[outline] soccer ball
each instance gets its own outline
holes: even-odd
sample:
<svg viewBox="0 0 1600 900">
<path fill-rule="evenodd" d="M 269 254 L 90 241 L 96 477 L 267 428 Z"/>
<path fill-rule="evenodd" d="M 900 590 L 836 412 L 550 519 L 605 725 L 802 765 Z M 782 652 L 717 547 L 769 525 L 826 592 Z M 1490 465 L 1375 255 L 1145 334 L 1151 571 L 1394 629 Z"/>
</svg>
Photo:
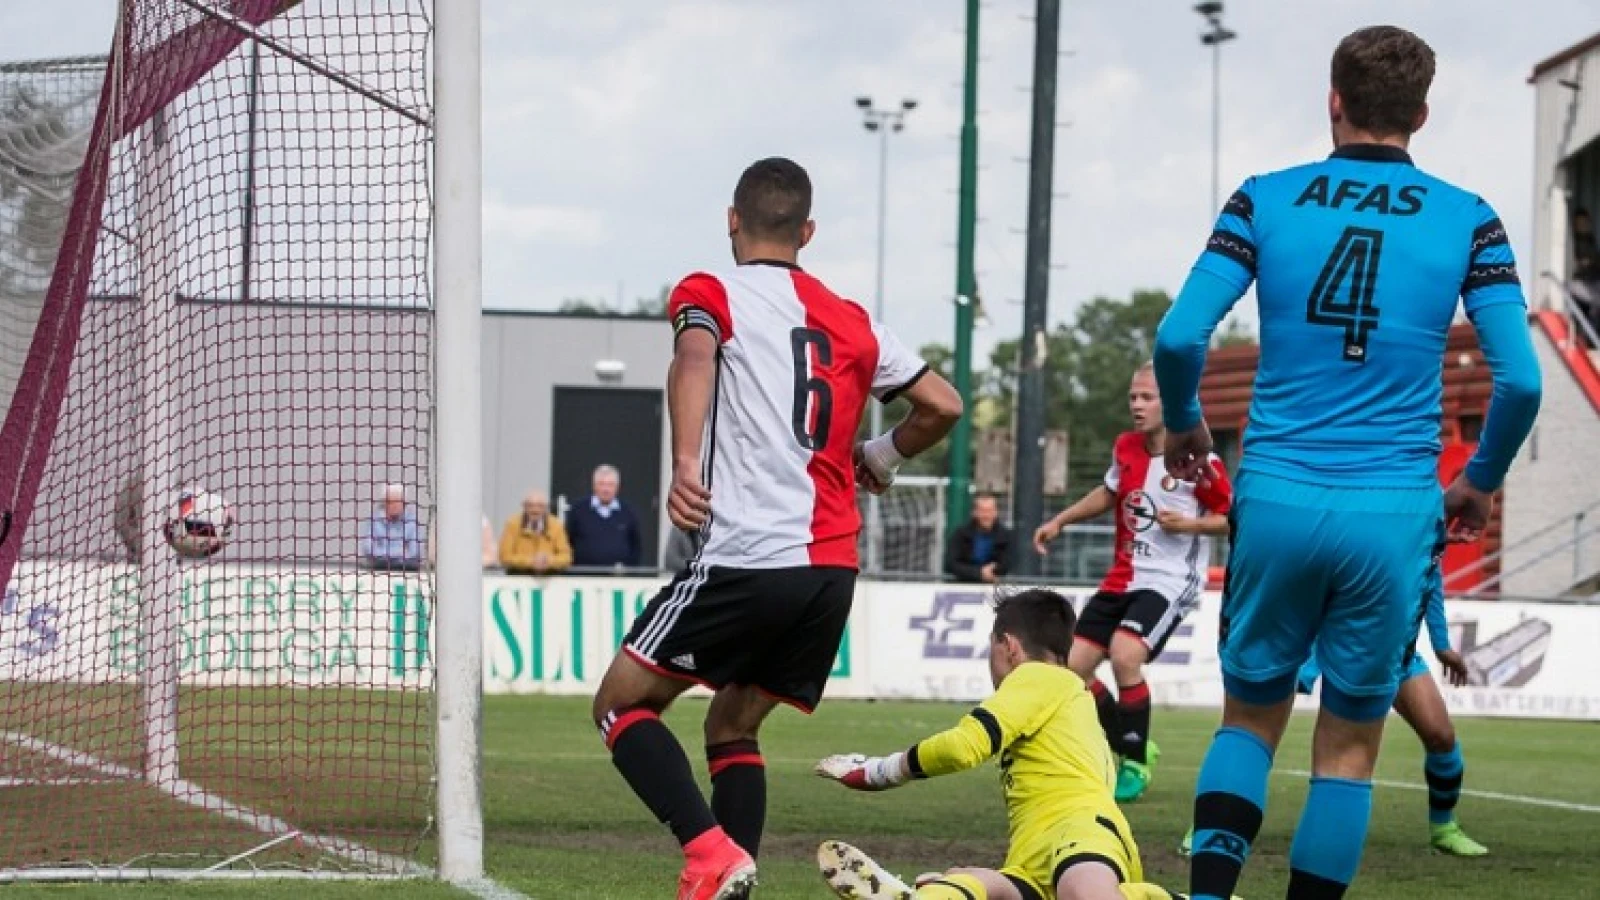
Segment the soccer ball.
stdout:
<svg viewBox="0 0 1600 900">
<path fill-rule="evenodd" d="M 204 558 L 214 555 L 226 545 L 236 520 L 234 508 L 220 495 L 196 487 L 180 492 L 175 515 L 164 525 L 164 534 L 168 543 L 179 556 L 187 558 Z"/>
</svg>

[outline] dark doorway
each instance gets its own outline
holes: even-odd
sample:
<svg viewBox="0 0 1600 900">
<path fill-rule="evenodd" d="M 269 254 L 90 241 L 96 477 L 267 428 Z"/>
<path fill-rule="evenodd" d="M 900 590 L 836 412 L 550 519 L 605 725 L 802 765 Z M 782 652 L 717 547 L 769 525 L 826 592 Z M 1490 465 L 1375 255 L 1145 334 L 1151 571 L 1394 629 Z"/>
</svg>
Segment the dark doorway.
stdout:
<svg viewBox="0 0 1600 900">
<path fill-rule="evenodd" d="M 555 387 L 551 444 L 551 488 L 553 508 L 565 511 L 565 504 L 585 503 L 590 495 L 593 470 L 601 464 L 611 464 L 621 471 L 621 497 L 640 517 L 643 566 L 657 566 L 660 511 L 664 505 L 660 480 L 663 407 L 662 391 L 654 389 Z"/>
</svg>

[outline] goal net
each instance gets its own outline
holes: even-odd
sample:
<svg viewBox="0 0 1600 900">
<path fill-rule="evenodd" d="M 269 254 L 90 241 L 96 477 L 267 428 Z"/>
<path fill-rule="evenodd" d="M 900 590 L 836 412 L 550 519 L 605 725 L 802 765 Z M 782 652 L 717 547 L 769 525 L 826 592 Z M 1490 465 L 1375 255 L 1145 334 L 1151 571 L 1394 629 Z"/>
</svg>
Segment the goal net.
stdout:
<svg viewBox="0 0 1600 900">
<path fill-rule="evenodd" d="M 433 406 L 429 161 L 431 3 L 416 0 L 122 0 L 108 57 L 0 64 L 0 792 L 0 879 L 287 873 L 411 875 L 431 821 L 434 750 L 429 550 Z"/>
</svg>

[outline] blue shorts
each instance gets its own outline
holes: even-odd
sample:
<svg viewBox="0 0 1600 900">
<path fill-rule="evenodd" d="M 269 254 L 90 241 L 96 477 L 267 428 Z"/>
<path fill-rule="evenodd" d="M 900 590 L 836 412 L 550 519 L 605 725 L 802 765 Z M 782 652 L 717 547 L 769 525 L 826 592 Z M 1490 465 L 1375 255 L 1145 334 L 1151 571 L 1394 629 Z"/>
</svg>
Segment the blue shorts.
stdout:
<svg viewBox="0 0 1600 900">
<path fill-rule="evenodd" d="M 1442 500 L 1439 488 L 1393 489 L 1329 488 L 1246 471 L 1238 479 L 1232 515 L 1233 539 L 1222 603 L 1220 647 L 1225 689 L 1230 696 L 1252 704 L 1273 705 L 1293 696 L 1301 667 L 1315 655 L 1326 680 L 1322 700 L 1335 714 L 1358 721 L 1372 721 L 1388 714 L 1421 624 L 1426 574 L 1442 531 Z"/>
<path fill-rule="evenodd" d="M 1322 673 L 1321 668 L 1314 656 L 1302 666 L 1297 677 L 1297 690 L 1299 694 L 1312 695 L 1315 691 L 1315 686 Z M 1402 672 L 1401 685 L 1417 677 L 1424 676 L 1431 676 L 1431 672 L 1421 653 L 1413 653 Z"/>
</svg>

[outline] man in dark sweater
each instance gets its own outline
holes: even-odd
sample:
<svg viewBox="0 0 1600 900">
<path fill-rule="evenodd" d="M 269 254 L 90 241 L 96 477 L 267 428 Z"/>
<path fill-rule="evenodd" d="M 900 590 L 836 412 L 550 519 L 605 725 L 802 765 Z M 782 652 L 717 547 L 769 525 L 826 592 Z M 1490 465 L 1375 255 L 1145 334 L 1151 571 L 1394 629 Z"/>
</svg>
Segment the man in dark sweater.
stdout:
<svg viewBox="0 0 1600 900">
<path fill-rule="evenodd" d="M 946 573 L 959 582 L 995 584 L 1008 572 L 1012 535 L 1011 530 L 998 522 L 999 514 L 997 501 L 992 495 L 980 494 L 973 499 L 972 520 L 955 530 L 948 543 L 945 562 Z"/>
<path fill-rule="evenodd" d="M 593 472 L 593 495 L 569 508 L 565 522 L 567 533 L 573 552 L 573 566 L 578 567 L 633 567 L 640 564 L 641 544 L 639 521 L 633 510 L 618 498 L 620 474 L 614 466 L 602 465 Z"/>
</svg>

